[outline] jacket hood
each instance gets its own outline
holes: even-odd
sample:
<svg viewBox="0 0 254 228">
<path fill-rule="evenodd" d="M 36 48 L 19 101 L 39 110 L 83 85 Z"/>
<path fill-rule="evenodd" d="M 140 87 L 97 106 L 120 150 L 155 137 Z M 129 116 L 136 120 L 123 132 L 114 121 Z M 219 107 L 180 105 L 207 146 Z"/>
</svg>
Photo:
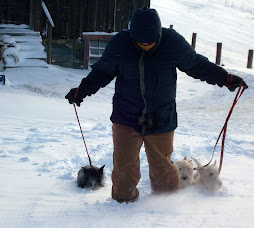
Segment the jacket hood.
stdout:
<svg viewBox="0 0 254 228">
<path fill-rule="evenodd" d="M 161 22 L 158 14 L 156 10 L 154 9 L 137 9 L 134 13 L 131 20 L 130 29 L 130 38 L 136 42 L 145 43 L 150 43 L 159 40 L 161 37 L 161 30 L 162 32 Z"/>
</svg>

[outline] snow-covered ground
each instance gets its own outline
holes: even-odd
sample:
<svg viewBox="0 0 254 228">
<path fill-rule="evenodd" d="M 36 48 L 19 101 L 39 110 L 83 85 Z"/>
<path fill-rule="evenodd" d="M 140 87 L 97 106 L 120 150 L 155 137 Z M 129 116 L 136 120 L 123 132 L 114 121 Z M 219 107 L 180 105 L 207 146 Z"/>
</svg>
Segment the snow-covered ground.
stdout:
<svg viewBox="0 0 254 228">
<path fill-rule="evenodd" d="M 8 80 L 5 86 L 0 86 L 0 227 L 16 228 L 53 227 L 203 227 L 233 227 L 250 228 L 254 227 L 254 184 L 253 180 L 254 166 L 254 69 L 246 69 L 248 49 L 254 48 L 254 20 L 249 18 L 248 7 L 254 7 L 252 0 L 244 1 L 198 0 L 189 1 L 177 0 L 152 0 L 150 5 L 158 10 L 164 26 L 171 24 L 190 41 L 192 32 L 198 32 L 197 51 L 214 61 L 216 42 L 223 41 L 223 62 L 227 70 L 244 78 L 249 87 L 240 99 L 236 106 L 229 122 L 225 147 L 224 161 L 221 173 L 224 184 L 223 190 L 215 194 L 199 191 L 192 187 L 170 195 L 156 196 L 150 193 L 147 161 L 143 147 L 140 155 L 142 179 L 139 184 L 140 198 L 137 202 L 129 204 L 119 204 L 111 199 L 112 144 L 110 115 L 112 108 L 112 96 L 114 92 L 114 82 L 102 89 L 94 96 L 86 98 L 81 107 L 77 109 L 93 164 L 97 166 L 105 165 L 106 180 L 104 187 L 96 191 L 89 191 L 77 188 L 75 183 L 77 172 L 82 165 L 87 165 L 88 161 L 73 108 L 64 98 L 69 89 L 78 86 L 80 81 L 90 71 L 69 69 L 51 66 L 47 69 L 9 69 L 4 72 Z M 235 93 L 231 93 L 225 88 L 219 88 L 191 78 L 179 71 L 177 99 L 177 108 L 179 116 L 179 126 L 175 133 L 175 145 L 174 160 L 182 159 L 185 155 L 198 157 L 204 164 L 209 160 L 216 140 L 234 99 Z M 219 146 L 214 159 L 219 160 Z M 225 3 L 234 2 L 232 7 Z"/>
</svg>

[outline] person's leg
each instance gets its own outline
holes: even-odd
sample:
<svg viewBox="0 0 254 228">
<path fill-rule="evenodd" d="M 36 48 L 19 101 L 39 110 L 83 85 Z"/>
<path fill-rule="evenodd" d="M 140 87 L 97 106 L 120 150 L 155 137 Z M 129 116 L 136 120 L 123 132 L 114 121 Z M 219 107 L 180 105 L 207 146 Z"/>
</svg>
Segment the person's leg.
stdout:
<svg viewBox="0 0 254 228">
<path fill-rule="evenodd" d="M 151 184 L 151 188 L 153 193 L 158 193 L 171 192 L 179 189 L 179 173 L 177 167 L 171 162 L 171 155 L 173 151 L 173 143 L 174 131 L 167 133 L 156 134 L 150 135 L 144 137 L 144 143 L 147 156 L 149 165 L 149 173 Z"/>
<path fill-rule="evenodd" d="M 139 157 L 140 149 L 143 143 L 143 139 L 141 135 L 132 128 L 127 126 L 125 126 L 118 124 L 114 123 L 112 128 L 113 132 L 113 142 L 114 146 L 113 159 L 112 184 L 112 198 L 120 202 L 136 201 L 139 193 L 136 187 L 141 177 L 140 172 L 140 162 Z"/>
</svg>

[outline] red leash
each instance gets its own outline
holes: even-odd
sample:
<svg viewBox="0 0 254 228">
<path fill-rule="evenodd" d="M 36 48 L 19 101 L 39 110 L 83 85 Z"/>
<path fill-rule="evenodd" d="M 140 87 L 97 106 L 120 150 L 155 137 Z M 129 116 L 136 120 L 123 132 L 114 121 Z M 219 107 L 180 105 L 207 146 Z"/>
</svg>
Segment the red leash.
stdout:
<svg viewBox="0 0 254 228">
<path fill-rule="evenodd" d="M 74 102 L 78 93 L 79 88 L 76 88 L 75 95 L 74 94 L 73 104 L 76 115 L 80 129 L 83 140 L 85 147 L 86 151 L 89 161 L 90 166 L 92 166 L 92 164 L 90 156 L 88 152 L 88 151 L 85 141 L 83 133 L 79 119 L 77 112 L 76 107 Z"/>
<path fill-rule="evenodd" d="M 222 140 L 221 153 L 220 160 L 219 173 L 220 173 L 222 167 L 224 151 L 225 138 L 226 138 L 227 125 L 234 108 L 239 99 L 242 95 L 246 88 L 247 87 L 243 86 L 243 80 L 241 80 L 241 84 L 234 99 L 234 100 L 229 112 L 224 125 L 218 137 L 215 145 L 213 150 L 212 157 L 208 164 L 207 164 L 202 167 L 205 167 L 209 165 L 213 159 L 214 155 L 215 149 L 222 134 L 223 132 Z"/>
</svg>

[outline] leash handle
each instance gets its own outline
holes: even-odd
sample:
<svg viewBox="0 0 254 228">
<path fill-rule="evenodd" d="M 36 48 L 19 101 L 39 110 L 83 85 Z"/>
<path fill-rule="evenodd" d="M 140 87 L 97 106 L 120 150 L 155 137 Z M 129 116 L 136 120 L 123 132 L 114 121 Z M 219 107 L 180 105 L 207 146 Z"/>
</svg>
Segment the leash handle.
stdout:
<svg viewBox="0 0 254 228">
<path fill-rule="evenodd" d="M 73 99 L 73 104 L 75 102 L 79 89 L 79 87 L 77 87 L 75 91 L 75 93 Z"/>
<path fill-rule="evenodd" d="M 78 88 L 76 88 L 75 94 L 73 100 L 73 104 L 77 119 L 81 133 L 83 140 L 86 151 L 89 161 L 90 166 L 92 166 L 91 158 L 90 157 L 86 144 L 85 140 L 81 126 L 78 115 L 76 108 L 76 106 L 74 102 L 78 93 Z"/>
</svg>

